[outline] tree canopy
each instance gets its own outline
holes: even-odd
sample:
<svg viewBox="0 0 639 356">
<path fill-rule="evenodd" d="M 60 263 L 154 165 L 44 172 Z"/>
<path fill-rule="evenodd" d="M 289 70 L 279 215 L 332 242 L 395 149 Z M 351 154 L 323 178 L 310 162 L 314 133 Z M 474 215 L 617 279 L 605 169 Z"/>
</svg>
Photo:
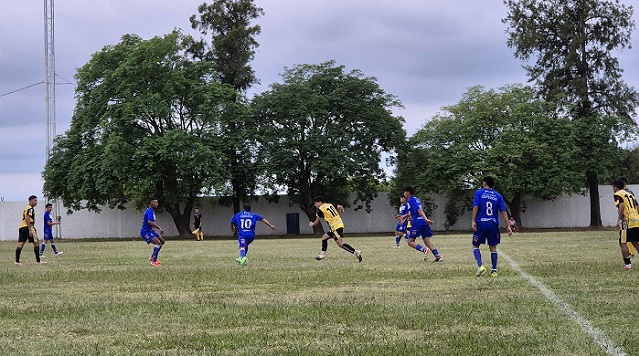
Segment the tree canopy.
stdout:
<svg viewBox="0 0 639 356">
<path fill-rule="evenodd" d="M 194 14 L 190 19 L 192 28 L 200 31 L 202 35 L 210 38 L 193 41 L 189 46 L 189 52 L 197 59 L 211 63 L 217 74 L 221 83 L 231 85 L 237 92 L 233 105 L 221 116 L 221 128 L 226 139 L 222 142 L 225 162 L 230 169 L 230 192 L 235 213 L 239 212 L 241 201 L 248 201 L 258 187 L 257 177 L 262 173 L 256 163 L 255 152 L 251 149 L 255 146 L 254 137 L 254 125 L 248 110 L 248 101 L 244 98 L 245 91 L 258 81 L 250 64 L 259 45 L 255 38 L 261 31 L 260 25 L 250 23 L 255 19 L 264 14 L 263 10 L 255 5 L 252 0 L 215 0 L 211 4 L 203 3 L 198 7 L 199 16 Z"/>
<path fill-rule="evenodd" d="M 534 64 L 525 67 L 532 81 L 536 82 L 536 88 L 546 100 L 558 102 L 573 120 L 582 121 L 575 125 L 575 129 L 581 131 L 577 135 L 579 148 L 586 153 L 581 159 L 583 170 L 590 191 L 591 207 L 591 226 L 601 226 L 598 186 L 600 176 L 610 169 L 611 160 L 605 155 L 615 148 L 615 140 L 623 136 L 623 130 L 634 129 L 633 117 L 639 101 L 638 93 L 622 81 L 622 70 L 612 51 L 630 48 L 630 36 L 636 25 L 632 19 L 633 8 L 616 1 L 586 0 L 506 0 L 509 11 L 503 22 L 509 25 L 509 36 L 508 45 L 515 48 L 515 55 L 523 60 L 533 60 Z"/>
<path fill-rule="evenodd" d="M 345 204 L 348 193 L 355 191 L 358 195 L 357 201 L 368 202 L 376 195 L 377 184 L 385 175 L 380 163 L 382 151 L 392 153 L 405 139 L 405 132 L 402 126 L 403 118 L 394 116 L 390 109 L 402 105 L 397 98 L 383 91 L 379 86 L 375 78 L 365 76 L 358 70 L 347 72 L 344 67 L 330 61 L 317 65 L 305 64 L 285 69 L 282 83 L 274 83 L 268 91 L 256 96 L 252 102 L 258 127 L 260 162 L 268 168 L 268 176 L 264 179 L 272 191 L 286 191 L 291 198 L 306 213 L 310 220 L 314 220 L 312 198 L 320 194 L 329 201 Z"/>
<path fill-rule="evenodd" d="M 444 108 L 443 112 L 423 126 L 409 141 L 410 147 L 400 155 L 399 183 L 413 182 L 419 190 L 441 193 L 450 197 L 446 209 L 447 221 L 444 226 L 452 226 L 460 214 L 471 207 L 472 199 L 466 192 L 469 188 L 479 188 L 484 175 L 496 176 L 498 190 L 502 193 L 512 214 L 521 224 L 521 213 L 527 197 L 551 199 L 561 194 L 579 191 L 581 184 L 579 170 L 576 164 L 579 153 L 575 145 L 574 133 L 568 119 L 557 114 L 556 107 L 536 97 L 533 88 L 516 85 L 494 90 L 486 90 L 482 87 L 472 87 L 457 104 Z"/>
<path fill-rule="evenodd" d="M 185 46 L 191 39 L 177 31 L 145 41 L 134 35 L 125 35 L 117 45 L 105 47 L 94 55 L 77 73 L 76 106 L 69 131 L 57 138 L 43 174 L 45 195 L 51 198 L 61 198 L 67 208 L 74 210 L 85 208 L 99 212 L 98 204 L 121 208 L 131 200 L 138 209 L 145 206 L 152 197 L 162 201 L 161 207 L 171 214 L 181 235 L 189 232 L 189 220 L 196 196 L 205 191 L 214 189 L 227 180 L 228 173 L 221 160 L 219 116 L 235 93 L 232 88 L 218 84 L 213 78 L 215 73 L 210 63 L 192 61 L 185 55 Z"/>
</svg>

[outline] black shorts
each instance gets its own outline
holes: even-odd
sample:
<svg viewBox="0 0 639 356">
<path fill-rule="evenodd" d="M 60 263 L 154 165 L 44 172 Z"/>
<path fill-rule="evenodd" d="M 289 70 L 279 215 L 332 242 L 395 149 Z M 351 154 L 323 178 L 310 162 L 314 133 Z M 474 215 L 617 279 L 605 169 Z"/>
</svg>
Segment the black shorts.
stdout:
<svg viewBox="0 0 639 356">
<path fill-rule="evenodd" d="M 627 228 L 629 229 L 624 229 L 620 230 L 620 234 L 619 241 L 620 244 L 624 244 L 628 242 L 639 242 L 639 228 Z"/>
<path fill-rule="evenodd" d="M 30 243 L 34 243 L 38 241 L 36 232 L 34 229 L 33 236 L 29 236 L 29 231 L 28 227 L 20 227 L 19 230 L 19 235 L 18 242 L 24 242 L 28 241 Z"/>
<path fill-rule="evenodd" d="M 332 238 L 335 240 L 339 239 L 339 238 L 343 237 L 343 228 L 339 228 L 334 231 L 329 231 L 327 234 Z"/>
</svg>

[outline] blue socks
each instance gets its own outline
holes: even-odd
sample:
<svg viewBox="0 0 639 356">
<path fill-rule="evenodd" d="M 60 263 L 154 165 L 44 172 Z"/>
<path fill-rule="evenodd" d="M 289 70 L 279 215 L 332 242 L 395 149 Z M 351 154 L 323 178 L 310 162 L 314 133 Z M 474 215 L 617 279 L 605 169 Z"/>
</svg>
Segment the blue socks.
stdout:
<svg viewBox="0 0 639 356">
<path fill-rule="evenodd" d="M 153 261 L 157 261 L 158 259 L 158 255 L 160 251 L 162 246 L 160 245 L 154 245 L 154 247 L 152 255 Z"/>
<path fill-rule="evenodd" d="M 241 258 L 246 257 L 246 249 L 244 248 L 240 248 L 239 251 L 239 257 Z"/>
<path fill-rule="evenodd" d="M 473 254 L 477 263 L 478 267 L 482 266 L 482 258 L 481 253 L 479 248 L 474 248 L 473 250 Z"/>
<path fill-rule="evenodd" d="M 491 258 L 492 266 L 492 270 L 497 270 L 498 254 L 497 252 L 491 252 Z"/>
</svg>

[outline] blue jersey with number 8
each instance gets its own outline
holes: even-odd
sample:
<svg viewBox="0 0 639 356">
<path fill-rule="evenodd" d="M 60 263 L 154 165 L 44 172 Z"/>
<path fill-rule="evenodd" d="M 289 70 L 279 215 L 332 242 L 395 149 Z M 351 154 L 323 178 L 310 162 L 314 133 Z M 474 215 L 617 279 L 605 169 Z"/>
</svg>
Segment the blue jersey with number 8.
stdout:
<svg viewBox="0 0 639 356">
<path fill-rule="evenodd" d="M 499 213 L 506 210 L 505 202 L 500 194 L 492 189 L 486 188 L 478 189 L 474 196 L 474 206 L 478 207 L 478 210 L 475 222 L 479 223 L 484 222 L 492 222 L 499 226 Z"/>
</svg>

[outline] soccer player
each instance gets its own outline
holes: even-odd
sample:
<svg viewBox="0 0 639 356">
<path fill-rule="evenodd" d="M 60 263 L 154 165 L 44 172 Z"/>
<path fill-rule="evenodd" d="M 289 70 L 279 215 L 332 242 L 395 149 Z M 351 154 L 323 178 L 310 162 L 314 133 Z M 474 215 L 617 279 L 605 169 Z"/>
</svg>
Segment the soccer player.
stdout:
<svg viewBox="0 0 639 356">
<path fill-rule="evenodd" d="M 344 224 L 338 212 L 345 212 L 341 205 L 334 206 L 330 203 L 327 203 L 322 196 L 318 196 L 313 199 L 313 203 L 316 209 L 316 220 L 309 222 L 309 227 L 314 227 L 320 223 L 320 218 L 324 218 L 327 223 L 329 228 L 328 232 L 324 233 L 322 237 L 322 251 L 316 258 L 316 260 L 323 260 L 327 251 L 328 239 L 332 237 L 339 247 L 356 256 L 360 263 L 362 260 L 361 252 L 355 249 L 348 244 L 343 242 L 343 234 Z"/>
<path fill-rule="evenodd" d="M 251 207 L 248 203 L 243 205 L 244 211 L 238 213 L 233 216 L 230 221 L 231 229 L 232 233 L 238 232 L 239 257 L 235 260 L 242 265 L 246 265 L 248 261 L 247 255 L 250 244 L 254 241 L 255 235 L 256 222 L 261 221 L 273 230 L 277 228 L 263 217 L 261 215 L 251 212 Z"/>
<path fill-rule="evenodd" d="M 202 216 L 200 212 L 199 208 L 195 208 L 194 213 L 194 229 L 193 234 L 197 235 L 196 236 L 196 240 L 200 241 L 203 240 L 204 236 L 202 229 Z"/>
<path fill-rule="evenodd" d="M 400 248 L 401 237 L 405 237 L 407 240 L 407 231 L 408 225 L 410 220 L 407 214 L 408 212 L 408 206 L 406 202 L 406 197 L 402 196 L 398 199 L 400 199 L 400 205 L 398 213 L 395 217 L 396 220 L 398 220 L 395 231 L 395 238 L 396 248 Z"/>
<path fill-rule="evenodd" d="M 622 180 L 618 179 L 613 182 L 613 187 L 615 203 L 617 205 L 618 215 L 616 226 L 620 233 L 619 242 L 624 262 L 624 269 L 630 271 L 632 268 L 630 257 L 630 252 L 627 245 L 628 241 L 639 251 L 639 213 L 635 196 L 624 189 L 626 183 Z"/>
<path fill-rule="evenodd" d="M 632 243 L 628 242 L 627 244 L 629 251 L 631 257 L 634 257 L 636 252 L 636 251 Z M 624 183 L 625 184 L 623 189 L 633 195 L 635 194 L 627 187 L 627 179 L 625 178 L 620 178 L 622 177 L 618 178 L 618 179 L 623 181 Z M 615 202 L 616 207 L 617 206 L 617 202 Z"/>
<path fill-rule="evenodd" d="M 52 226 L 56 225 L 60 225 L 60 222 L 54 222 L 50 215 L 52 210 L 52 204 L 48 202 L 45 206 L 44 221 L 44 240 L 40 248 L 40 258 L 44 258 L 44 252 L 46 248 L 46 244 L 49 243 L 55 255 L 55 256 L 60 256 L 63 252 L 57 250 L 52 230 Z"/>
<path fill-rule="evenodd" d="M 40 260 L 39 247 L 39 243 L 35 226 L 35 212 L 34 208 L 37 206 L 38 200 L 34 194 L 28 197 L 28 205 L 22 212 L 22 218 L 19 230 L 18 245 L 15 252 L 15 266 L 21 266 L 20 258 L 21 252 L 26 241 L 28 241 L 33 244 L 37 265 L 46 264 L 46 262 Z"/>
<path fill-rule="evenodd" d="M 512 229 L 510 225 L 505 203 L 502 196 L 494 190 L 495 180 L 492 176 L 485 176 L 482 181 L 482 188 L 477 190 L 474 195 L 473 211 L 471 224 L 474 231 L 472 239 L 473 252 L 478 268 L 476 274 L 477 277 L 481 276 L 487 269 L 483 265 L 481 253 L 479 248 L 481 244 L 488 244 L 491 255 L 491 261 L 492 265 L 491 274 L 492 277 L 497 277 L 498 254 L 496 246 L 500 243 L 499 216 L 500 211 L 507 224 L 507 230 L 509 237 L 512 233 Z"/>
<path fill-rule="evenodd" d="M 160 266 L 161 263 L 158 259 L 158 255 L 166 240 L 162 236 L 164 230 L 156 223 L 155 212 L 159 204 L 155 198 L 149 200 L 149 205 L 143 216 L 143 223 L 140 232 L 140 234 L 147 244 L 153 244 L 153 252 L 149 259 L 152 266 Z M 157 229 L 159 233 L 154 230 Z"/>
<path fill-rule="evenodd" d="M 429 252 L 432 251 L 435 258 L 435 262 L 442 262 L 442 257 L 431 241 L 433 233 L 429 225 L 434 223 L 434 221 L 427 218 L 422 208 L 421 203 L 418 197 L 414 196 L 415 191 L 413 186 L 406 186 L 403 193 L 408 207 L 408 213 L 403 216 L 407 218 L 410 216 L 412 226 L 411 227 L 408 239 L 408 245 L 424 254 L 424 260 L 427 261 Z M 426 246 L 416 243 L 416 237 L 421 237 L 423 242 Z"/>
</svg>

